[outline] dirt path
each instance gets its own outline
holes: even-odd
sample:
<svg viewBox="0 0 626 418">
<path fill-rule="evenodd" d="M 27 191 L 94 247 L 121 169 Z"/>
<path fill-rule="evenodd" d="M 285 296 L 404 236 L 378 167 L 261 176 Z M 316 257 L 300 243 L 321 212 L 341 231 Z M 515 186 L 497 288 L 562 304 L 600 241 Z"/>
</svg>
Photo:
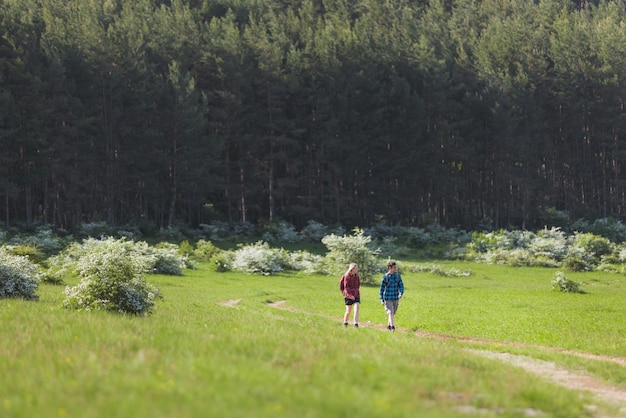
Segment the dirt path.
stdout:
<svg viewBox="0 0 626 418">
<path fill-rule="evenodd" d="M 471 353 L 519 367 L 542 378 L 570 389 L 590 392 L 597 398 L 619 408 L 619 417 L 626 417 L 626 390 L 608 384 L 594 377 L 583 372 L 569 370 L 559 366 L 555 363 L 541 360 L 526 356 L 484 350 L 466 349 Z M 520 347 L 529 347 L 591 359 L 612 362 L 622 366 L 626 366 L 626 358 L 605 356 L 530 344 L 514 343 L 455 336 L 418 331 L 412 331 L 398 327 L 397 332 L 413 332 L 416 336 L 443 339 L 451 339 L 468 342 Z M 306 312 L 290 306 L 284 301 L 278 301 L 267 304 L 271 307 L 292 312 L 325 317 L 341 322 L 343 318 Z M 371 328 L 386 330 L 385 325 L 368 323 L 360 323 L 361 328 Z"/>
<path fill-rule="evenodd" d="M 626 391 L 620 388 L 609 385 L 602 381 L 594 377 L 583 372 L 576 372 L 563 368 L 552 362 L 535 359 L 531 357 L 491 351 L 468 349 L 467 351 L 484 357 L 501 361 L 514 366 L 522 368 L 542 378 L 564 387 L 575 390 L 591 392 L 595 397 L 615 406 L 620 408 L 620 416 L 626 416 Z"/>
<path fill-rule="evenodd" d="M 459 337 L 443 334 L 432 333 L 420 331 L 413 332 L 418 336 L 423 337 L 429 337 L 443 339 L 452 339 L 465 342 L 487 344 L 494 344 L 515 347 L 523 347 L 534 348 L 546 351 L 550 351 L 585 358 L 596 360 L 606 361 L 615 363 L 619 365 L 626 366 L 626 358 L 609 356 L 580 352 L 558 348 L 531 344 L 499 341 L 483 339 L 479 339 L 468 337 Z"/>
<path fill-rule="evenodd" d="M 224 301 L 223 301 L 218 304 L 222 305 L 220 306 L 233 307 L 241 301 L 241 299 L 232 299 Z"/>
</svg>

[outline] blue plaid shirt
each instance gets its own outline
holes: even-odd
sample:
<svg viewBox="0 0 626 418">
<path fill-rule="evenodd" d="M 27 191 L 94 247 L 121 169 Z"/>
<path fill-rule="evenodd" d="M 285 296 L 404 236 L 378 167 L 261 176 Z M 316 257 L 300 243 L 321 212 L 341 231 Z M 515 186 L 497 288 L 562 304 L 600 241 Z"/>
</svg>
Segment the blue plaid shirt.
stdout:
<svg viewBox="0 0 626 418">
<path fill-rule="evenodd" d="M 391 274 L 386 272 L 383 276 L 380 288 L 380 301 L 389 300 L 397 300 L 404 292 L 404 288 L 402 279 L 399 273 L 396 272 Z"/>
</svg>

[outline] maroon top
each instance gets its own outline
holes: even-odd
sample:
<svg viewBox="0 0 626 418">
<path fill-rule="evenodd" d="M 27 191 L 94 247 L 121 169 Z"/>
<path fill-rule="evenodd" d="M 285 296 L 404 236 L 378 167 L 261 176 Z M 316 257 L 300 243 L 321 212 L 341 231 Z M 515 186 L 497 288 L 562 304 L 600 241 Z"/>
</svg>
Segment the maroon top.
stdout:
<svg viewBox="0 0 626 418">
<path fill-rule="evenodd" d="M 343 289 L 342 293 L 344 297 L 350 299 L 354 299 L 360 296 L 360 278 L 358 274 L 344 274 L 341 279 L 341 281 L 343 284 Z"/>
</svg>

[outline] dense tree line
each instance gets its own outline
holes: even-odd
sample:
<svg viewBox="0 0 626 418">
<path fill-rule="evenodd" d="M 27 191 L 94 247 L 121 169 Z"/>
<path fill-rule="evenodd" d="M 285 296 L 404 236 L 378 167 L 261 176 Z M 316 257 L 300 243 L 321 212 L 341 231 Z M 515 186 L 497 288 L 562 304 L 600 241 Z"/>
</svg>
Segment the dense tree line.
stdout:
<svg viewBox="0 0 626 418">
<path fill-rule="evenodd" d="M 496 227 L 532 228 L 543 225 L 556 212 L 575 218 L 621 217 L 626 214 L 626 111 L 626 8 L 623 1 L 519 0 L 189 0 L 0 0 L 0 214 L 5 225 L 44 222 L 62 228 L 100 219 L 111 223 L 148 222 L 162 227 L 179 223 L 195 225 L 216 220 L 256 222 L 283 219 L 300 226 L 309 220 L 353 226 L 381 222 L 415 225 L 431 222 L 471 229 L 484 222 Z"/>
</svg>

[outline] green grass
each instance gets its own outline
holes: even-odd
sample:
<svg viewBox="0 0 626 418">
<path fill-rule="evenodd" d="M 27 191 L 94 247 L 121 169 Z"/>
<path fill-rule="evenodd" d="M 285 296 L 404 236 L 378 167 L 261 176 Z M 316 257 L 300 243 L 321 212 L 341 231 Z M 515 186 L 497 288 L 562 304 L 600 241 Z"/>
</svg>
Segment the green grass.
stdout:
<svg viewBox="0 0 626 418">
<path fill-rule="evenodd" d="M 362 287 L 361 329 L 343 328 L 340 324 L 344 309 L 336 278 L 300 274 L 266 277 L 211 273 L 202 269 L 185 272 L 185 277 L 149 276 L 149 281 L 159 287 L 164 297 L 152 315 L 144 318 L 99 312 L 78 312 L 62 309 L 63 287 L 43 284 L 39 289 L 40 301 L 0 300 L 2 335 L 0 342 L 0 416 L 5 417 L 330 417 L 454 417 L 458 416 L 523 417 L 532 409 L 550 417 L 591 417 L 612 412 L 604 406 L 592 413 L 584 404 L 598 404 L 586 395 L 548 383 L 518 368 L 476 356 L 464 349 L 472 347 L 518 353 L 553 361 L 576 370 L 585 370 L 619 387 L 626 388 L 626 367 L 603 361 L 587 359 L 548 349 L 563 349 L 623 357 L 626 342 L 624 302 L 626 291 L 623 276 L 591 273 L 567 276 L 583 283 L 586 294 L 564 294 L 550 290 L 555 270 L 454 263 L 444 264 L 474 271 L 470 278 L 441 277 L 423 273 L 404 273 L 406 296 L 401 302 L 396 324 L 404 330 L 391 334 L 373 326 L 386 323 L 376 287 Z M 489 341 L 480 343 L 415 335 L 411 330 L 457 337 L 470 337 Z M 267 303 L 283 300 L 298 313 L 269 307 Z M 228 308 L 220 302 L 237 298 L 240 302 Z"/>
</svg>

